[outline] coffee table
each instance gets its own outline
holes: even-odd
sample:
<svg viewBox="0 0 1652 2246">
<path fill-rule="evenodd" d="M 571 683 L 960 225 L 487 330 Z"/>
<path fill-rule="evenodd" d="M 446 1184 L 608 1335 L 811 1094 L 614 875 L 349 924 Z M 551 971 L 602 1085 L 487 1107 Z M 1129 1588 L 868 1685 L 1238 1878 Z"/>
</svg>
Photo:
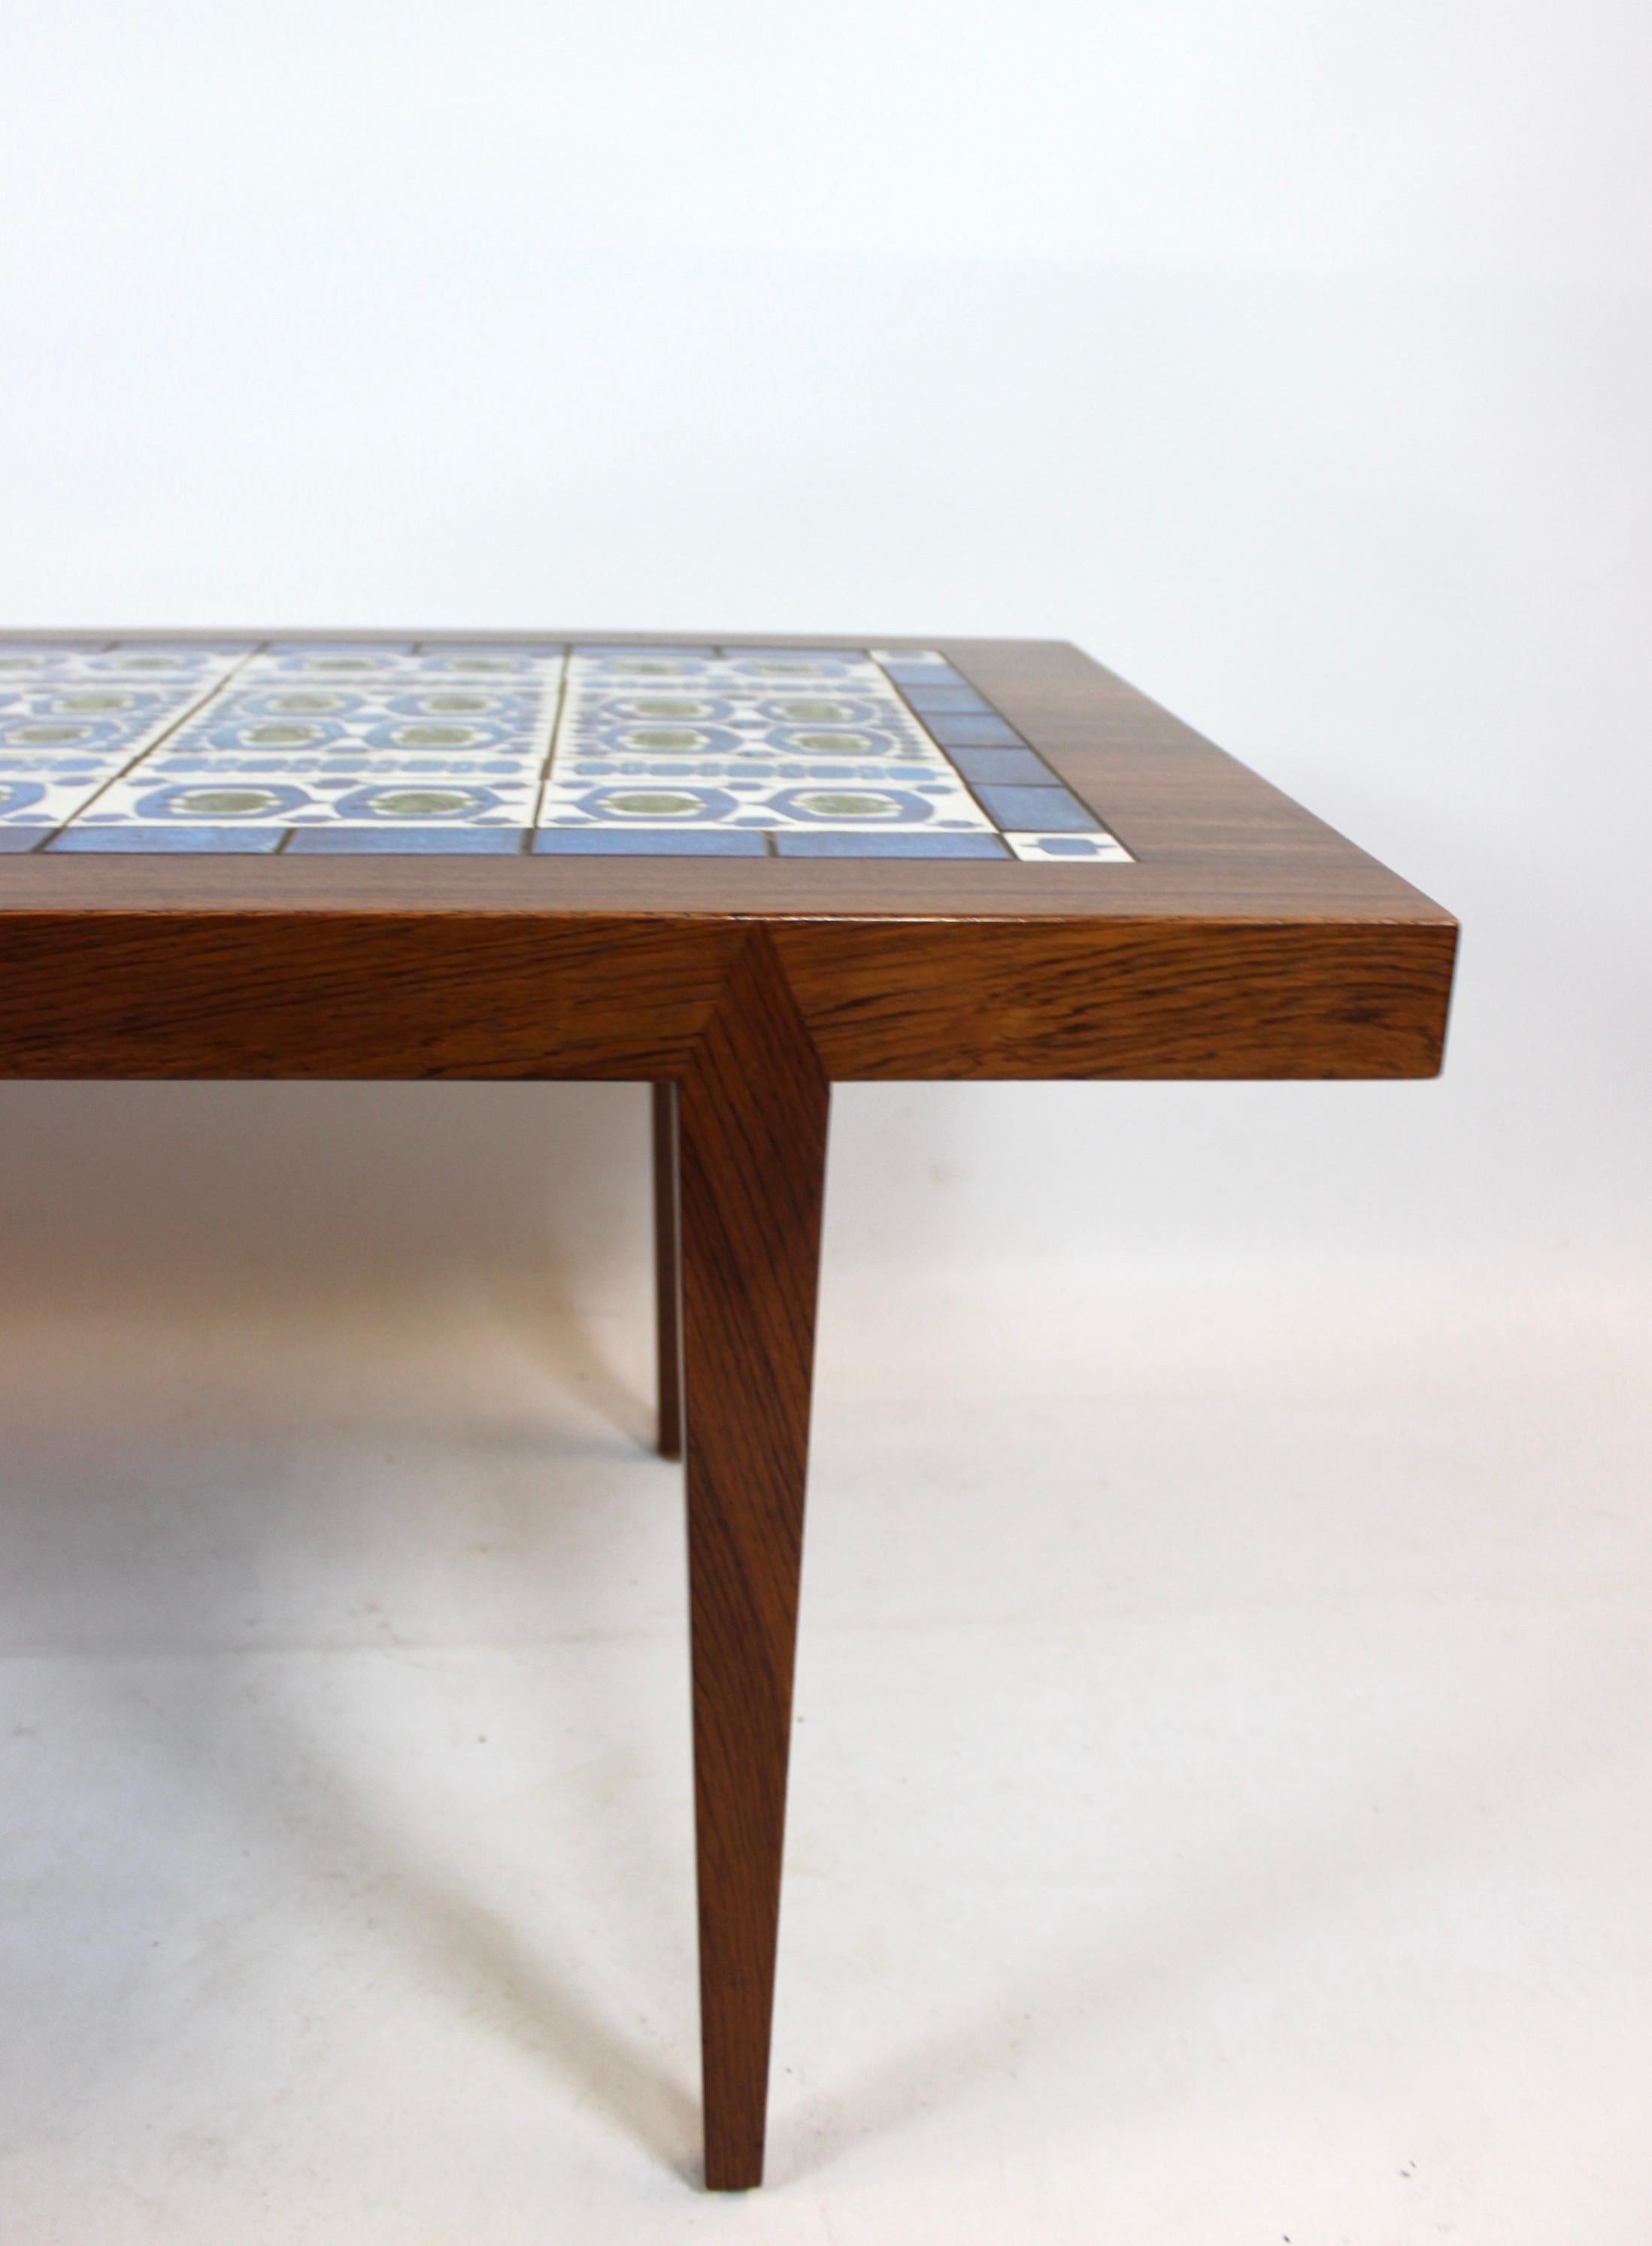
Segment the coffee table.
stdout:
<svg viewBox="0 0 1652 2246">
<path fill-rule="evenodd" d="M 1425 1078 L 1440 1067 L 1457 932 L 1448 914 L 1072 646 L 1051 642 L 245 634 L 10 636 L 0 648 L 0 1074 L 14 1078 L 608 1079 L 654 1086 L 662 1449 L 686 1455 L 706 2184 L 731 2190 L 761 2181 L 829 1094 L 833 1081 L 962 1079 Z"/>
</svg>

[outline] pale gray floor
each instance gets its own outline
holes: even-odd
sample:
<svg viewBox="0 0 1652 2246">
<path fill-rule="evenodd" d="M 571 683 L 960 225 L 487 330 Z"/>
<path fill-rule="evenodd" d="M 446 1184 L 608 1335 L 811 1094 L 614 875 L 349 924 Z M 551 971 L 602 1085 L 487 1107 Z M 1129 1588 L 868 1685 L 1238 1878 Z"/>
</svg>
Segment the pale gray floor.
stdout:
<svg viewBox="0 0 1652 2246">
<path fill-rule="evenodd" d="M 123 1302 L 13 1322 L 0 1373 L 6 1424 L 0 2144 L 8 2246 L 656 2240 L 1275 2243 L 1643 2241 L 1652 2206 L 1644 2097 L 1652 2059 L 1652 1751 L 1647 1722 L 1647 1416 L 1629 1347 L 1646 1307 L 1606 1289 L 1548 1303 L 1279 1273 L 1055 1290 L 1005 1265 L 965 1298 L 850 1275 L 828 1293 L 778 2006 L 769 2191 L 735 2203 L 697 2197 L 689 1780 L 678 1480 L 646 1453 L 646 1303 L 536 1318 L 529 1287 L 477 1277 L 190 1318 Z"/>
</svg>

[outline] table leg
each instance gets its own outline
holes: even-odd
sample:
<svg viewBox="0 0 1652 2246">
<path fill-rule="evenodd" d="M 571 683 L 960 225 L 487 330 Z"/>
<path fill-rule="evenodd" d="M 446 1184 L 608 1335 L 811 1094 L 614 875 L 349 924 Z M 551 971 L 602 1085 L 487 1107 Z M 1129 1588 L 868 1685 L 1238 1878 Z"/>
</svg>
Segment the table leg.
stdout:
<svg viewBox="0 0 1652 2246">
<path fill-rule="evenodd" d="M 683 1456 L 683 1424 L 681 1351 L 681 1297 L 682 1281 L 676 1085 L 667 1082 L 652 1086 L 652 1142 L 658 1418 L 657 1450 L 671 1460 Z"/>
<path fill-rule="evenodd" d="M 706 2185 L 739 2190 L 761 2182 L 829 1093 L 828 1084 L 766 931 L 748 935 L 715 1012 L 681 1082 L 679 1107 L 688 1514 Z"/>
</svg>

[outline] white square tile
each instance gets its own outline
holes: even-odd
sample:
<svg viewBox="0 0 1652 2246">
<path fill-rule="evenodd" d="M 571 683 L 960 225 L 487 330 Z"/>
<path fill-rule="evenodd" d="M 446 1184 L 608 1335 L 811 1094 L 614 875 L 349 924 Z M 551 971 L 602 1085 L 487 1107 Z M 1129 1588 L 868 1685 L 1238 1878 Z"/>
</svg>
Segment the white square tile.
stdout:
<svg viewBox="0 0 1652 2246">
<path fill-rule="evenodd" d="M 1131 864 L 1137 861 L 1115 836 L 1104 831 L 1056 833 L 1006 833 L 1003 838 L 1016 857 L 1029 862 Z"/>
</svg>

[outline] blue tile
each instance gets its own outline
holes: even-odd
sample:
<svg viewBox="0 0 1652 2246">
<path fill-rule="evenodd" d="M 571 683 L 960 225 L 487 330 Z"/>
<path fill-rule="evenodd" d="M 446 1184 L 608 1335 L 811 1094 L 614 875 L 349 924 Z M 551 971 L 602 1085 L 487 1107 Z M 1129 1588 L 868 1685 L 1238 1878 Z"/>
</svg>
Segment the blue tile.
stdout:
<svg viewBox="0 0 1652 2246">
<path fill-rule="evenodd" d="M 15 854 L 27 852 L 37 848 L 52 830 L 49 825 L 28 826 L 20 824 L 0 824 L 0 853 Z"/>
<path fill-rule="evenodd" d="M 340 824 L 295 828 L 288 849 L 303 854 L 520 854 L 526 829 L 500 827 L 383 826 L 353 827 Z"/>
<path fill-rule="evenodd" d="M 347 635 L 311 639 L 280 638 L 268 642 L 263 651 L 274 655 L 303 654 L 341 655 L 405 656 L 412 653 L 416 643 L 410 640 L 392 640 L 365 635 L 358 638 Z"/>
<path fill-rule="evenodd" d="M 533 846 L 535 854 L 702 855 L 765 856 L 765 839 L 760 833 L 727 828 L 642 829 L 595 826 L 584 827 L 543 827 L 536 832 Z"/>
<path fill-rule="evenodd" d="M 996 836 L 979 832 L 885 831 L 880 832 L 782 830 L 776 834 L 776 847 L 780 855 L 790 857 L 1001 858 L 1009 854 L 1003 843 Z"/>
<path fill-rule="evenodd" d="M 982 785 L 976 791 L 983 806 L 1001 828 L 1010 831 L 1043 832 L 1059 831 L 1097 831 L 1102 822 L 1077 799 L 1060 786 Z"/>
<path fill-rule="evenodd" d="M 1054 773 L 1034 752 L 1023 747 L 961 749 L 953 753 L 951 760 L 965 779 L 972 783 L 1021 784 L 1042 786 L 1058 785 Z"/>
<path fill-rule="evenodd" d="M 68 634 L 53 636 L 17 636 L 0 634 L 0 657 L 12 655 L 99 653 L 106 650 L 113 643 L 106 637 L 87 636 Z"/>
<path fill-rule="evenodd" d="M 217 827 L 180 824 L 162 826 L 112 823 L 99 826 L 71 826 L 59 833 L 50 847 L 51 851 L 111 853 L 271 853 L 280 845 L 283 830 L 271 826 Z"/>
<path fill-rule="evenodd" d="M 144 639 L 123 640 L 108 643 L 105 651 L 113 657 L 141 663 L 147 658 L 160 657 L 203 662 L 252 654 L 259 644 L 253 640 L 207 637 L 177 642 Z"/>
<path fill-rule="evenodd" d="M 946 684 L 937 686 L 913 684 L 904 689 L 905 698 L 914 710 L 921 714 L 972 713 L 994 714 L 984 698 L 968 686 Z"/>
<path fill-rule="evenodd" d="M 945 686 L 955 688 L 966 688 L 968 682 L 948 664 L 903 659 L 891 657 L 880 665 L 889 677 L 902 687 Z"/>
<path fill-rule="evenodd" d="M 687 657 L 710 658 L 715 650 L 710 644 L 692 645 L 659 642 L 615 643 L 575 643 L 569 650 L 574 655 L 588 657 Z"/>
<path fill-rule="evenodd" d="M 949 750 L 956 748 L 1022 745 L 1020 734 L 1003 718 L 992 714 L 984 716 L 966 714 L 955 716 L 936 715 L 925 719 L 926 728 L 941 745 Z"/>
</svg>

